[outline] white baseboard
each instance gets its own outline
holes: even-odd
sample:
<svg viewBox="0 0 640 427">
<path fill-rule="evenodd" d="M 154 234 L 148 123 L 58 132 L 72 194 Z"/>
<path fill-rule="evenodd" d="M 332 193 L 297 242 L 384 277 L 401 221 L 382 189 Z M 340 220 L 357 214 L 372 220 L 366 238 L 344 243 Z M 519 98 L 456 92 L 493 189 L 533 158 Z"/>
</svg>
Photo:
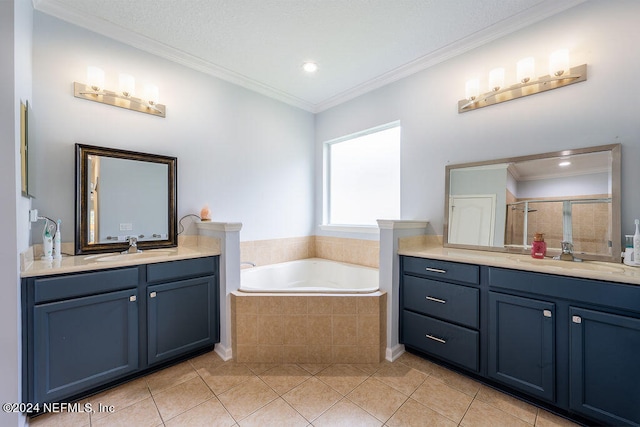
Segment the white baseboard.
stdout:
<svg viewBox="0 0 640 427">
<path fill-rule="evenodd" d="M 222 345 L 223 344 L 217 343 L 215 346 L 214 351 L 224 360 L 222 361 L 227 361 L 231 360 L 233 356 L 231 348 L 227 348 Z"/>
<path fill-rule="evenodd" d="M 387 361 L 392 362 L 394 361 L 401 355 L 405 352 L 405 348 L 403 344 L 398 344 L 391 348 L 387 347 L 386 350 L 386 357 L 385 357 Z"/>
</svg>

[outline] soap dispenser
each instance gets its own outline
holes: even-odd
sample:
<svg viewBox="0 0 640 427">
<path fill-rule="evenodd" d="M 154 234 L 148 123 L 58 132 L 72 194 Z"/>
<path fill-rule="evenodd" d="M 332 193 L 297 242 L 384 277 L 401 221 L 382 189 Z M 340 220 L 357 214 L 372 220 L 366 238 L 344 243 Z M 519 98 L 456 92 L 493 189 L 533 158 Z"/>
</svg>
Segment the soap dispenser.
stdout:
<svg viewBox="0 0 640 427">
<path fill-rule="evenodd" d="M 634 224 L 635 222 L 635 233 L 633 239 L 633 247 L 634 251 L 633 260 L 635 265 L 640 265 L 640 231 L 639 227 L 640 225 L 640 221 L 639 219 L 635 219 Z"/>
</svg>

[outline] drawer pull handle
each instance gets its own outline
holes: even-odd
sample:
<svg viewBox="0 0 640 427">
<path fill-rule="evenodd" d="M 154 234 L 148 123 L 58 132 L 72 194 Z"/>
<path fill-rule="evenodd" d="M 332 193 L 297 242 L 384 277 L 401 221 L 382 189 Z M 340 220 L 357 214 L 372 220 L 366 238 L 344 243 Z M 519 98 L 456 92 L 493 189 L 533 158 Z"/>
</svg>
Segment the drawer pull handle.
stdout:
<svg viewBox="0 0 640 427">
<path fill-rule="evenodd" d="M 426 267 L 428 268 L 425 268 L 426 271 L 438 273 L 445 274 L 447 271 L 443 269 L 441 269 Z"/>
<path fill-rule="evenodd" d="M 426 337 L 437 342 L 444 344 L 446 344 L 446 340 L 434 336 L 429 334 L 427 334 Z"/>
<path fill-rule="evenodd" d="M 426 296 L 426 299 L 430 301 L 433 301 L 438 303 L 445 304 L 446 302 L 446 300 L 441 299 L 429 296 Z"/>
</svg>

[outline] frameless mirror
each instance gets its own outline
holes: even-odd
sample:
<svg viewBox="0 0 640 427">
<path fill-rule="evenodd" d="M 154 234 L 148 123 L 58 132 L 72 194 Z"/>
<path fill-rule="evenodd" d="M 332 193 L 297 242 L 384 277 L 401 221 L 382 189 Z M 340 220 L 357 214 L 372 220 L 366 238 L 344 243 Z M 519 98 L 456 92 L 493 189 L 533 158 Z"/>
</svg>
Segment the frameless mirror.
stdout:
<svg viewBox="0 0 640 427">
<path fill-rule="evenodd" d="M 583 259 L 620 262 L 621 240 L 620 215 L 620 144 L 562 151 L 536 155 L 446 166 L 444 246 L 506 252 L 529 253 L 535 233 L 543 233 L 548 257 L 561 253 L 561 242 L 572 242 L 575 256 Z"/>
<path fill-rule="evenodd" d="M 177 246 L 176 195 L 177 159 L 172 157 L 76 144 L 76 254 L 119 251 L 127 249 L 129 237 L 136 237 L 139 249 L 147 249 Z"/>
</svg>

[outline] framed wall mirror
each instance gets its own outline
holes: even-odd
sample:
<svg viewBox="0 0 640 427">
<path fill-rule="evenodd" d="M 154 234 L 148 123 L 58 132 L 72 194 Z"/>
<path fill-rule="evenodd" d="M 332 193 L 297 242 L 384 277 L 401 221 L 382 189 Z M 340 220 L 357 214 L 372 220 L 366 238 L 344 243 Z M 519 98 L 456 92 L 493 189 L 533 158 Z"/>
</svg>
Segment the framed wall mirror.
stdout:
<svg viewBox="0 0 640 427">
<path fill-rule="evenodd" d="M 77 254 L 123 251 L 129 248 L 128 237 L 136 237 L 138 249 L 164 248 L 177 246 L 177 158 L 80 144 L 76 144 L 76 180 L 75 249 Z"/>
<path fill-rule="evenodd" d="M 621 244 L 620 203 L 620 144 L 616 144 L 511 158 L 446 166 L 445 196 L 444 246 L 516 253 L 529 253 L 535 233 L 543 233 L 547 246 L 547 257 L 561 253 L 561 242 L 572 242 L 575 256 L 582 259 L 620 262 Z"/>
</svg>

